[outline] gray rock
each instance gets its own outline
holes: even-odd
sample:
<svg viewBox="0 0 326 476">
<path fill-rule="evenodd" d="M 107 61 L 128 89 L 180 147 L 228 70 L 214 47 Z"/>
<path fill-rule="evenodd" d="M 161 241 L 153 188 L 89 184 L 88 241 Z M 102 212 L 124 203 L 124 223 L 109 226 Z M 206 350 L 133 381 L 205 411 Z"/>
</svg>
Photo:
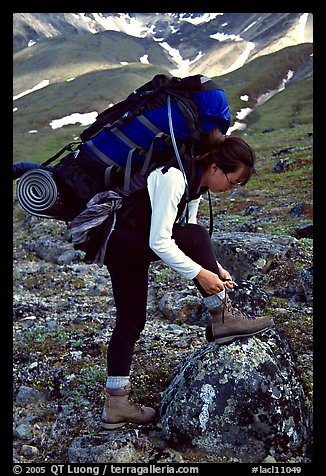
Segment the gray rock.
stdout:
<svg viewBox="0 0 326 476">
<path fill-rule="evenodd" d="M 261 462 L 266 463 L 277 463 L 277 462 L 273 456 L 269 455 Z"/>
<path fill-rule="evenodd" d="M 163 315 L 173 322 L 180 323 L 188 322 L 188 324 L 205 325 L 207 320 L 202 316 L 203 306 L 202 299 L 196 296 L 186 295 L 181 292 L 167 292 L 160 300 L 158 306 L 159 310 L 163 313 Z"/>
<path fill-rule="evenodd" d="M 56 263 L 60 265 L 66 265 L 70 264 L 76 260 L 78 256 L 78 253 L 74 250 L 69 249 L 65 251 L 56 258 Z"/>
<path fill-rule="evenodd" d="M 311 267 L 307 269 L 303 269 L 300 273 L 300 276 L 303 288 L 303 291 L 308 305 L 311 306 L 313 305 L 313 267 Z"/>
<path fill-rule="evenodd" d="M 89 296 L 102 296 L 108 295 L 108 290 L 107 285 L 99 284 L 97 283 L 93 285 L 88 289 L 87 294 Z"/>
<path fill-rule="evenodd" d="M 34 388 L 26 386 L 21 386 L 17 394 L 16 399 L 16 403 L 23 405 L 30 404 L 45 402 L 46 400 L 46 396 L 38 390 Z"/>
<path fill-rule="evenodd" d="M 256 215 L 257 213 L 261 208 L 260 206 L 254 205 L 251 205 L 247 206 L 243 213 L 244 216 L 252 215 Z"/>
<path fill-rule="evenodd" d="M 251 222 L 246 222 L 238 224 L 234 229 L 234 231 L 239 232 L 247 232 L 256 233 L 258 232 L 258 228 L 257 224 L 253 221 L 249 221 Z"/>
<path fill-rule="evenodd" d="M 284 235 L 278 235 L 244 232 L 216 232 L 211 236 L 216 257 L 226 269 L 231 272 L 236 281 L 247 280 L 255 276 L 266 274 L 272 269 L 276 268 L 286 260 L 289 260 L 298 254 L 299 241 L 296 238 Z"/>
<path fill-rule="evenodd" d="M 126 432 L 117 430 L 102 434 L 85 436 L 74 439 L 68 450 L 69 463 L 104 463 L 108 462 L 117 463 L 131 463 L 136 461 L 136 451 L 131 439 L 136 438 L 131 434 L 132 432 Z"/>
<path fill-rule="evenodd" d="M 13 431 L 13 436 L 20 439 L 26 440 L 30 440 L 32 437 L 32 431 L 31 426 L 29 422 L 22 422 L 24 423 L 20 423 Z"/>
<path fill-rule="evenodd" d="M 30 445 L 22 445 L 20 452 L 20 454 L 21 454 L 28 457 L 36 457 L 39 452 L 38 448 L 35 447 Z"/>
<path fill-rule="evenodd" d="M 305 203 L 299 203 L 295 205 L 295 206 L 290 209 L 289 213 L 292 217 L 297 218 L 299 218 L 303 213 L 304 215 L 305 209 Z"/>
<path fill-rule="evenodd" d="M 279 461 L 285 461 L 289 455 L 302 454 L 311 436 L 310 417 L 302 387 L 298 378 L 290 347 L 285 339 L 272 329 L 254 337 L 238 340 L 226 345 L 211 343 L 204 346 L 186 361 L 164 394 L 160 410 L 163 436 L 171 446 L 177 449 L 194 446 L 197 450 L 223 457 L 240 459 L 244 462 L 259 462 L 271 454 Z"/>
<path fill-rule="evenodd" d="M 71 245 L 66 241 L 55 237 L 50 235 L 42 235 L 30 243 L 29 248 L 30 251 L 34 251 L 40 258 L 46 261 L 58 264 L 58 259 L 63 256 L 65 252 L 71 250 Z"/>
<path fill-rule="evenodd" d="M 280 173 L 288 171 L 290 166 L 293 162 L 294 161 L 293 158 L 289 157 L 287 157 L 280 159 L 273 167 L 272 172 L 275 173 Z"/>
</svg>

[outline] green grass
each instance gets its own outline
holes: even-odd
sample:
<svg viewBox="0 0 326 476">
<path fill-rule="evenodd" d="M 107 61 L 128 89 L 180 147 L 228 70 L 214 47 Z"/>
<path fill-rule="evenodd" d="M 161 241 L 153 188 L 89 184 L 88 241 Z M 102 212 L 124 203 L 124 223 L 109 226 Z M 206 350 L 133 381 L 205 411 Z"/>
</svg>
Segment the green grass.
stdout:
<svg viewBox="0 0 326 476">
<path fill-rule="evenodd" d="M 216 196 L 213 211 L 215 215 L 215 229 L 218 230 L 223 223 L 229 221 L 231 230 L 238 224 L 249 222 L 257 223 L 258 231 L 262 233 L 268 233 L 280 235 L 292 235 L 297 227 L 313 223 L 313 159 L 312 138 L 310 134 L 312 130 L 312 123 L 296 128 L 282 128 L 266 134 L 251 132 L 250 128 L 241 135 L 255 150 L 257 157 L 257 175 L 252 177 L 245 187 L 239 187 L 234 191 L 227 191 Z M 273 167 L 283 157 L 290 157 L 292 162 L 287 171 L 280 173 L 273 172 Z M 305 203 L 304 213 L 298 217 L 292 217 L 289 212 L 295 205 Z M 261 207 L 255 215 L 243 215 L 249 204 Z M 208 204 L 205 199 L 200 207 L 200 215 L 208 215 Z M 273 153 L 291 147 L 292 151 L 284 153 L 273 157 Z"/>
<path fill-rule="evenodd" d="M 79 140 L 79 135 L 85 127 L 68 126 L 52 131 L 41 131 L 36 134 L 25 133 L 23 134 L 15 134 L 13 144 L 13 162 L 27 161 L 29 162 L 42 163 L 61 149 L 67 144 L 75 140 Z"/>
<path fill-rule="evenodd" d="M 313 109 L 312 105 L 313 99 L 313 89 L 312 78 L 306 80 L 298 81 L 290 84 L 286 89 L 277 94 L 264 104 L 247 116 L 246 123 L 252 132 L 256 132 L 271 128 L 291 127 L 293 125 L 301 125 L 308 124 L 313 122 Z"/>
<path fill-rule="evenodd" d="M 53 330 L 50 330 L 44 327 L 39 326 L 35 328 L 27 330 L 23 332 L 23 337 L 29 342 L 35 342 L 40 344 L 44 344 L 48 343 L 48 341 L 52 339 L 58 342 L 62 343 L 66 343 L 68 340 L 68 336 L 66 332 L 61 328 L 57 328 Z"/>
</svg>

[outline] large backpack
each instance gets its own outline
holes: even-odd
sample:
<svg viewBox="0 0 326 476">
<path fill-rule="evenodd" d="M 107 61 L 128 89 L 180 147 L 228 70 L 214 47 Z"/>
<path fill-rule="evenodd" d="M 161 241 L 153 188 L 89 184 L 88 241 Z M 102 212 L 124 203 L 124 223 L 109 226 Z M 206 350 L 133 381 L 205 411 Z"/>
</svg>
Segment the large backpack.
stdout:
<svg viewBox="0 0 326 476">
<path fill-rule="evenodd" d="M 68 220 L 82 210 L 90 199 L 97 193 L 110 189 L 123 182 L 123 195 L 127 196 L 132 192 L 130 179 L 134 172 L 140 172 L 145 176 L 153 162 L 161 164 L 172 156 L 176 156 L 180 168 L 184 175 L 187 189 L 187 180 L 184 172 L 181 158 L 184 152 L 193 149 L 204 134 L 217 127 L 225 134 L 230 124 L 230 112 L 224 91 L 210 78 L 200 75 L 191 76 L 183 79 L 159 74 L 129 95 L 126 99 L 100 113 L 94 123 L 80 134 L 81 141 L 70 143 L 42 164 L 42 168 L 47 167 L 69 151 L 53 169 L 54 179 L 70 207 L 65 207 L 66 215 L 64 219 Z M 206 117 L 205 114 L 207 108 L 209 109 Z"/>
</svg>

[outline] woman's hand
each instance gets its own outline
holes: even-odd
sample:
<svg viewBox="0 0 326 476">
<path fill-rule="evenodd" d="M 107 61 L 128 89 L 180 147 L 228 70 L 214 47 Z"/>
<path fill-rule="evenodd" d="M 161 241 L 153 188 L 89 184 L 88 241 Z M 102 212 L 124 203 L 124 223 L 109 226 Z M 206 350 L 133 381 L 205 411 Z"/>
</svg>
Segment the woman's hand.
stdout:
<svg viewBox="0 0 326 476">
<path fill-rule="evenodd" d="M 199 283 L 202 288 L 209 294 L 215 294 L 225 289 L 225 283 L 220 279 L 218 275 L 204 268 L 201 269 L 201 270 L 195 278 Z"/>
<path fill-rule="evenodd" d="M 218 267 L 220 276 L 223 281 L 225 289 L 227 290 L 232 289 L 235 283 L 232 279 L 231 274 L 224 268 L 223 268 L 221 264 L 217 262 Z"/>
<path fill-rule="evenodd" d="M 220 263 L 216 262 L 218 267 L 220 276 L 222 280 L 232 279 L 230 274 L 225 268 L 224 269 Z"/>
</svg>

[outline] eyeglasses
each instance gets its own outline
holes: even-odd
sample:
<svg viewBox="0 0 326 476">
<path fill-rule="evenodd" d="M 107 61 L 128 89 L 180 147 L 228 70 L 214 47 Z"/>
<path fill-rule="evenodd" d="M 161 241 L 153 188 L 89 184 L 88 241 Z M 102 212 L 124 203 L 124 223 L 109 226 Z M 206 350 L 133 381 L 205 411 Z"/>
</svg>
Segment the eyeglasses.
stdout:
<svg viewBox="0 0 326 476">
<path fill-rule="evenodd" d="M 230 185 L 230 188 L 234 188 L 241 185 L 243 183 L 239 182 L 233 182 L 229 180 L 227 173 L 223 172 L 226 178 Z"/>
</svg>

